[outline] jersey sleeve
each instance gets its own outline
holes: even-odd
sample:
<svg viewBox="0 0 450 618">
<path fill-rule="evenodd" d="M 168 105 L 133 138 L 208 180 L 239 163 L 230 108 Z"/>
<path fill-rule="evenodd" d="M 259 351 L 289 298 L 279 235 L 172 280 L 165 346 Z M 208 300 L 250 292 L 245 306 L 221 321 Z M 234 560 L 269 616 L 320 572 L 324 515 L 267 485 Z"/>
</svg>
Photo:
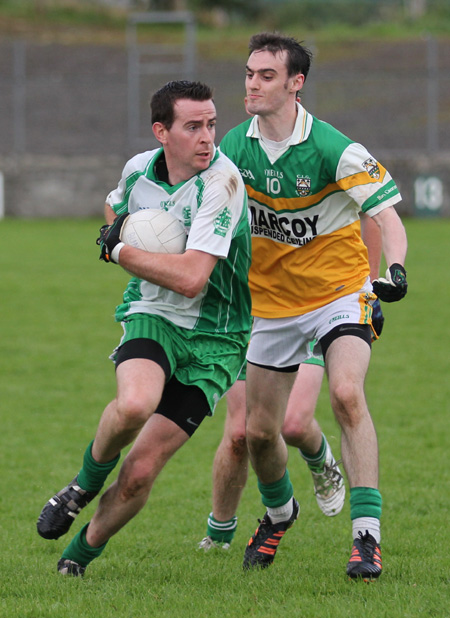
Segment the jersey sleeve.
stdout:
<svg viewBox="0 0 450 618">
<path fill-rule="evenodd" d="M 128 196 L 137 179 L 145 172 L 150 160 L 152 160 L 153 151 L 137 154 L 127 162 L 124 167 L 122 173 L 121 178 L 116 189 L 110 192 L 106 198 L 106 202 L 118 216 L 128 211 Z"/>
<path fill-rule="evenodd" d="M 401 195 L 394 181 L 389 173 L 361 144 L 351 143 L 344 150 L 339 160 L 336 171 L 336 183 L 343 190 L 355 201 L 363 212 L 373 216 L 385 208 L 393 205 L 401 200 Z"/>
<path fill-rule="evenodd" d="M 227 258 L 231 242 L 237 228 L 247 214 L 247 199 L 244 184 L 237 168 L 228 161 L 224 162 L 225 155 L 221 155 L 221 164 L 204 176 L 199 177 L 203 184 L 198 188 L 201 196 L 201 203 L 192 225 L 187 242 L 186 249 L 194 249 L 203 251 L 221 258 Z"/>
</svg>

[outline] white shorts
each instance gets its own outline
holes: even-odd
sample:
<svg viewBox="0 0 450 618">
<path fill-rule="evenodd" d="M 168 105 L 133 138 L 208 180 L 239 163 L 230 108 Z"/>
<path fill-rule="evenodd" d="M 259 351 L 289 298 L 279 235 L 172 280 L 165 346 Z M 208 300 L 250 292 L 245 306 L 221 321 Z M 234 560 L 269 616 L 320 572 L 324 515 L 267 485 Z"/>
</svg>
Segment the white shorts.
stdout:
<svg viewBox="0 0 450 618">
<path fill-rule="evenodd" d="M 372 304 L 377 297 L 372 292 L 372 286 L 368 278 L 361 291 L 352 294 L 346 295 L 318 309 L 299 316 L 270 319 L 255 317 L 249 347 L 247 353 L 247 359 L 250 363 L 283 369 L 296 366 L 303 362 L 311 356 L 309 345 L 311 341 L 316 340 L 314 355 L 321 355 L 321 349 L 319 340 L 336 327 L 346 323 L 357 324 L 371 324 Z"/>
</svg>

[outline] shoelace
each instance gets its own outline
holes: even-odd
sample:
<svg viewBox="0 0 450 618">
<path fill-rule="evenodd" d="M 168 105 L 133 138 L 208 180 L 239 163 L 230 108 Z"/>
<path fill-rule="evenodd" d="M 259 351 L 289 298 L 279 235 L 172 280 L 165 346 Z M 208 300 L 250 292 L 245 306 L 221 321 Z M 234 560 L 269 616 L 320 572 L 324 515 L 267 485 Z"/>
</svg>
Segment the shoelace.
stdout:
<svg viewBox="0 0 450 618">
<path fill-rule="evenodd" d="M 372 559 L 377 545 L 375 540 L 369 534 L 368 530 L 365 531 L 367 532 L 363 535 L 361 531 L 358 532 L 360 538 L 361 544 L 361 548 L 360 550 L 363 555 L 363 560 L 371 561 Z"/>
<path fill-rule="evenodd" d="M 342 460 L 335 461 L 331 466 L 325 464 L 322 472 L 317 472 L 313 471 L 316 477 L 322 477 L 318 480 L 322 486 L 316 490 L 316 494 L 326 491 L 331 487 L 336 489 L 340 482 L 343 478 L 343 476 L 338 469 L 338 467 L 342 462 Z"/>
</svg>

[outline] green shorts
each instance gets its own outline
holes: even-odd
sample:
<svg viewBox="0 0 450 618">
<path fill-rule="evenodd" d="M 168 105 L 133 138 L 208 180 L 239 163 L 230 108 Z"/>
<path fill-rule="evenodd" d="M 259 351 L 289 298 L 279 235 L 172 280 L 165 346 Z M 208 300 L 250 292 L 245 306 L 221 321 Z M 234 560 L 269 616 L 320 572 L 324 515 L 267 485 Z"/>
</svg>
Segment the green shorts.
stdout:
<svg viewBox="0 0 450 618">
<path fill-rule="evenodd" d="M 124 334 L 118 347 L 110 358 L 114 360 L 118 349 L 126 342 L 133 339 L 146 338 L 157 342 L 162 346 L 170 365 L 170 377 L 175 376 L 178 381 L 188 386 L 197 386 L 203 391 L 210 407 L 210 412 L 212 416 L 216 404 L 236 380 L 244 362 L 248 345 L 249 333 L 238 333 L 224 334 L 184 329 L 159 316 L 147 314 L 133 314 L 121 323 L 124 330 Z"/>
<path fill-rule="evenodd" d="M 305 364 L 317 365 L 323 367 L 325 366 L 323 356 L 321 352 L 320 345 L 317 340 L 313 340 L 308 344 L 309 356 L 302 362 Z M 238 380 L 246 380 L 246 372 L 247 364 L 246 362 L 239 375 Z"/>
</svg>

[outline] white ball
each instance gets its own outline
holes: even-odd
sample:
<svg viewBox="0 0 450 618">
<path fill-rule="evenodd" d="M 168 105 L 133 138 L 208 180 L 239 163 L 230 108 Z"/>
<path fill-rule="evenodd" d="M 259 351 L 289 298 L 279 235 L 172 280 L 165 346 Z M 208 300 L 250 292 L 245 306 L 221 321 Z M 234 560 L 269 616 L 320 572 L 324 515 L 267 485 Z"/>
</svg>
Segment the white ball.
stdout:
<svg viewBox="0 0 450 618">
<path fill-rule="evenodd" d="M 183 253 L 186 245 L 186 232 L 181 222 L 167 211 L 161 210 L 145 209 L 130 215 L 123 226 L 121 232 L 121 240 L 126 244 L 147 251 L 157 253 Z"/>
</svg>

